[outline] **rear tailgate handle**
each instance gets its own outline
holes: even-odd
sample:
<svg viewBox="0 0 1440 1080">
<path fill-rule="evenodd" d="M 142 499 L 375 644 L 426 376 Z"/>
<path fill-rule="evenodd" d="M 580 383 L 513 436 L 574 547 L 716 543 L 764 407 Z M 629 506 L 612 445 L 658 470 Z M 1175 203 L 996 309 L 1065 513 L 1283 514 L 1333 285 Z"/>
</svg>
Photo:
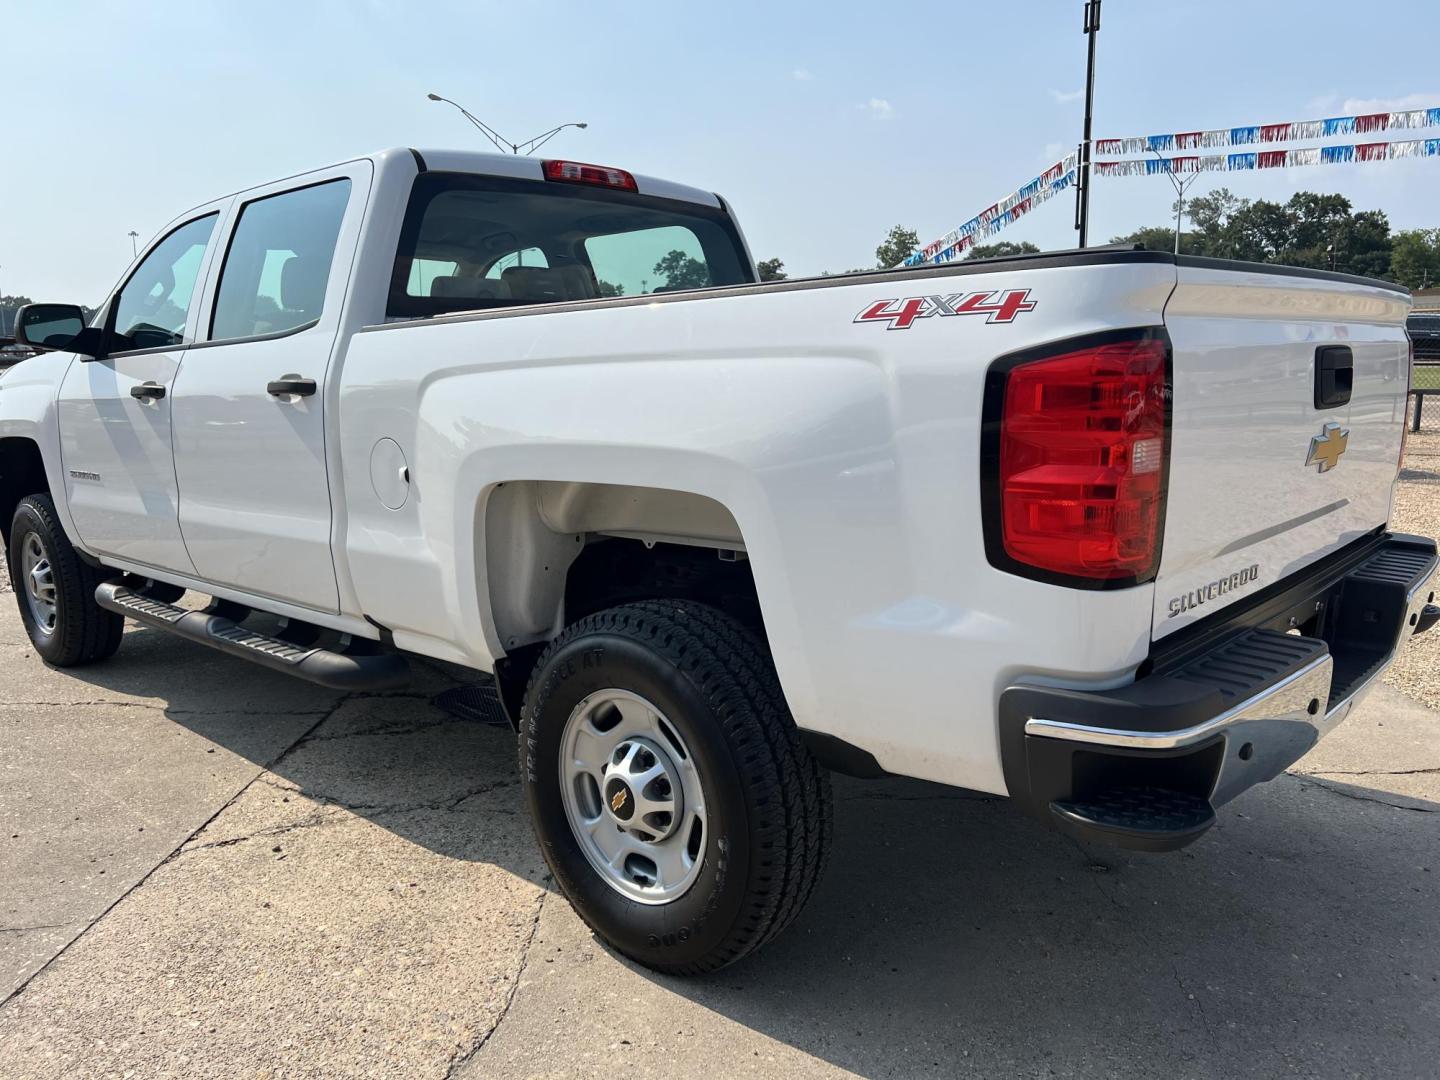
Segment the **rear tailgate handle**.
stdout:
<svg viewBox="0 0 1440 1080">
<path fill-rule="evenodd" d="M 1315 409 L 1331 409 L 1350 403 L 1353 386 L 1353 356 L 1350 346 L 1329 345 L 1316 348 L 1314 402 Z"/>
</svg>

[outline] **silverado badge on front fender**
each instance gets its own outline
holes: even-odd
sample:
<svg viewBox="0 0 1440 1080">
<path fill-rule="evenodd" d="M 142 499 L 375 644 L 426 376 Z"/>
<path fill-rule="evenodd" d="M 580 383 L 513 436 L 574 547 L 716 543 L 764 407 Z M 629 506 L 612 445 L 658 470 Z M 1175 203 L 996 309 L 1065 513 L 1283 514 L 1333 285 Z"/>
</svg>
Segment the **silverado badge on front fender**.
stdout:
<svg viewBox="0 0 1440 1080">
<path fill-rule="evenodd" d="M 1350 431 L 1333 422 L 1326 422 L 1323 427 L 1321 434 L 1311 438 L 1308 455 L 1305 462 L 1305 466 L 1317 465 L 1319 473 L 1325 473 L 1336 467 L 1347 446 Z"/>
<path fill-rule="evenodd" d="M 853 321 L 857 323 L 870 322 L 888 323 L 887 330 L 904 330 L 910 328 L 916 320 L 936 316 L 944 317 L 974 314 L 985 314 L 989 323 L 1011 323 L 1018 313 L 1034 310 L 1038 304 L 1029 298 L 1029 289 L 1013 289 L 1001 292 L 991 291 L 910 297 L 876 301 L 868 305 Z"/>
</svg>

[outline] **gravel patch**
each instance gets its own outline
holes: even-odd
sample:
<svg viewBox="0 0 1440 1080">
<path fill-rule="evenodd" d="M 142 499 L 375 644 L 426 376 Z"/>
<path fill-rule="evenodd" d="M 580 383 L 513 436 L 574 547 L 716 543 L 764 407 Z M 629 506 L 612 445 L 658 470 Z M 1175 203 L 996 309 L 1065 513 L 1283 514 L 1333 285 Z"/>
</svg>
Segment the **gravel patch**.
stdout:
<svg viewBox="0 0 1440 1080">
<path fill-rule="evenodd" d="M 1409 434 L 1399 483 L 1397 489 L 1391 524 L 1395 530 L 1440 538 L 1440 432 L 1422 432 Z M 1386 674 L 1385 681 L 1432 708 L 1440 708 L 1440 628 L 1411 642 Z"/>
</svg>

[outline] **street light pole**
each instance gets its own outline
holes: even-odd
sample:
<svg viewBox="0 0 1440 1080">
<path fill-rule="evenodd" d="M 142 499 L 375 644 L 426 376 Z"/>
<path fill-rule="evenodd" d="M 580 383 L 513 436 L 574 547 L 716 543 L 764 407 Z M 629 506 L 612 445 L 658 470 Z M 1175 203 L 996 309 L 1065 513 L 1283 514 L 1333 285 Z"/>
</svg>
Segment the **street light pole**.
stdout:
<svg viewBox="0 0 1440 1080">
<path fill-rule="evenodd" d="M 1077 229 L 1079 233 L 1079 247 L 1084 248 L 1088 243 L 1090 179 L 1091 173 L 1092 123 L 1096 52 L 1096 41 L 1100 24 L 1101 0 L 1085 0 L 1083 29 L 1088 39 L 1087 67 L 1083 137 L 1081 145 L 1080 180 L 1077 190 Z"/>
<path fill-rule="evenodd" d="M 1189 176 L 1183 181 L 1178 179 L 1174 171 L 1172 162 L 1166 162 L 1165 171 L 1177 193 L 1175 234 L 1174 243 L 1174 254 L 1179 256 L 1184 201 L 1185 193 L 1195 181 L 1199 179 L 1199 173 Z M 1158 151 L 1152 150 L 1162 162 L 1167 161 Z"/>
<path fill-rule="evenodd" d="M 138 249 L 137 244 L 139 232 L 132 230 L 127 234 L 132 240 L 132 259 L 138 255 Z"/>
<path fill-rule="evenodd" d="M 428 100 L 450 104 L 455 108 L 502 152 L 509 152 L 515 155 L 521 154 L 521 147 L 525 147 L 524 154 L 531 154 L 547 141 L 564 129 L 572 127 L 583 130 L 588 127 L 588 123 L 580 122 L 564 123 L 529 139 L 513 143 L 503 137 L 494 129 L 476 117 L 456 102 L 432 92 L 427 94 Z"/>
</svg>

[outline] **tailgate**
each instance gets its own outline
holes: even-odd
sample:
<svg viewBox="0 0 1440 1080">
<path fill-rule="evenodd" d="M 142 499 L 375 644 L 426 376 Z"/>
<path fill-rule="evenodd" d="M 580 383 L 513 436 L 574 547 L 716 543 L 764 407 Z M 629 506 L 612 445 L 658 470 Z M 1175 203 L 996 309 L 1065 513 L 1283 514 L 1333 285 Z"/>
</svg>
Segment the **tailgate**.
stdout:
<svg viewBox="0 0 1440 1080">
<path fill-rule="evenodd" d="M 1161 638 L 1285 578 L 1388 521 L 1402 438 L 1408 364 L 1405 318 L 1410 308 L 1409 292 L 1340 276 L 1214 268 L 1182 262 L 1164 320 L 1173 345 L 1171 456 L 1161 561 L 1157 577 L 1152 639 Z M 1348 401 L 1326 405 L 1344 396 L 1345 368 L 1350 368 Z"/>
</svg>

